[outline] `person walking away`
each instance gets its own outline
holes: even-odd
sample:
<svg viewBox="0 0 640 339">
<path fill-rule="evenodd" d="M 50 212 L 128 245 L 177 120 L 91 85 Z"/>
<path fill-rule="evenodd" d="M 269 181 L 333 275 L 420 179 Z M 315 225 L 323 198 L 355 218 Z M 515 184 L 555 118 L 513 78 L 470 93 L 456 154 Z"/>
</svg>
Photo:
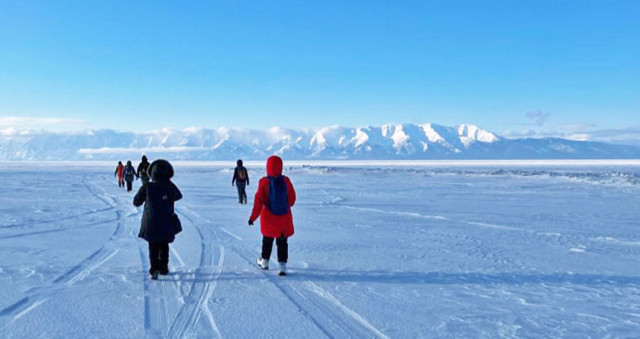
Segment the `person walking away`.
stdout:
<svg viewBox="0 0 640 339">
<path fill-rule="evenodd" d="M 124 180 L 126 181 L 127 187 L 127 192 L 131 192 L 132 190 L 132 184 L 134 180 L 134 177 L 137 176 L 136 172 L 133 166 L 132 165 L 131 161 L 127 161 L 127 163 L 124 169 Z"/>
<path fill-rule="evenodd" d="M 115 171 L 114 174 L 115 177 L 116 175 L 118 179 L 118 183 L 119 187 L 124 187 L 124 179 L 123 177 L 124 167 L 121 161 L 119 161 Z"/>
<path fill-rule="evenodd" d="M 279 263 L 280 275 L 286 275 L 286 264 L 288 260 L 288 238 L 294 234 L 294 228 L 291 207 L 294 206 L 296 199 L 296 194 L 293 186 L 289 178 L 282 175 L 283 163 L 281 158 L 277 156 L 271 156 L 267 161 L 267 176 L 260 179 L 258 188 L 255 196 L 253 210 L 248 222 L 250 226 L 254 224 L 255 220 L 260 217 L 261 232 L 263 236 L 261 257 L 257 259 L 258 266 L 264 270 L 268 270 L 274 239 L 276 240 L 278 261 Z"/>
<path fill-rule="evenodd" d="M 175 214 L 174 203 L 182 198 L 182 194 L 178 188 L 171 180 L 174 174 L 173 166 L 166 160 L 158 159 L 151 164 L 149 170 L 151 178 L 150 182 L 146 185 L 141 186 L 134 198 L 133 203 L 137 208 L 144 203 L 144 210 L 141 221 L 141 228 L 138 236 L 146 240 L 149 246 L 150 274 L 152 279 L 157 279 L 159 274 L 166 275 L 170 272 L 168 268 L 169 256 L 169 244 L 174 241 L 178 230 L 176 224 L 178 220 Z"/>
<path fill-rule="evenodd" d="M 139 164 L 137 168 L 136 175 L 141 180 L 143 185 L 145 185 L 149 183 L 150 179 L 149 172 L 148 174 L 148 169 L 150 164 L 148 161 L 147 156 L 143 155 Z"/>
<path fill-rule="evenodd" d="M 240 204 L 246 204 L 247 202 L 246 186 L 249 186 L 249 178 L 247 169 L 243 165 L 243 160 L 237 160 L 237 166 L 234 171 L 234 175 L 232 181 L 232 186 L 236 186 L 238 194 Z"/>
</svg>

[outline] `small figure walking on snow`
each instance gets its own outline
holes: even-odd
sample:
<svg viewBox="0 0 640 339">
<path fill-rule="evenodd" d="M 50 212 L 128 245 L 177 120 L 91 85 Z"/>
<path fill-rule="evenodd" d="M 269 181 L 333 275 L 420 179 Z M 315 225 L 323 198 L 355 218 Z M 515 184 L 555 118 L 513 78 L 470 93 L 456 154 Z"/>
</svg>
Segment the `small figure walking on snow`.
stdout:
<svg viewBox="0 0 640 339">
<path fill-rule="evenodd" d="M 119 161 L 113 176 L 117 176 L 118 180 L 118 183 L 119 187 L 124 187 L 124 167 L 121 161 Z"/>
<path fill-rule="evenodd" d="M 132 190 L 132 184 L 134 180 L 134 177 L 138 176 L 137 175 L 135 170 L 132 165 L 131 161 L 127 161 L 127 163 L 125 167 L 123 172 L 125 181 L 126 181 L 127 187 L 127 192 L 131 192 Z"/>
<path fill-rule="evenodd" d="M 246 204 L 247 202 L 246 186 L 249 186 L 249 178 L 247 169 L 243 165 L 243 160 L 237 160 L 237 166 L 234 171 L 234 175 L 232 181 L 232 186 L 236 186 L 238 192 L 239 202 L 241 204 Z"/>
<path fill-rule="evenodd" d="M 263 236 L 261 257 L 257 259 L 258 266 L 264 270 L 268 270 L 274 239 L 277 245 L 277 253 L 279 265 L 279 275 L 286 275 L 286 265 L 288 258 L 288 244 L 287 239 L 294 234 L 293 217 L 292 219 L 291 207 L 295 204 L 296 196 L 294 188 L 289 178 L 282 175 L 283 163 L 281 158 L 277 156 L 271 156 L 267 161 L 267 176 L 260 179 L 258 188 L 255 196 L 253 210 L 248 222 L 250 226 L 260 217 L 261 232 Z"/>
<path fill-rule="evenodd" d="M 140 231 L 138 236 L 145 239 L 149 244 L 150 269 L 149 273 L 154 281 L 159 275 L 166 275 L 170 272 L 168 268 L 169 252 L 169 244 L 175 240 L 175 235 L 183 229 L 175 212 L 174 203 L 182 198 L 182 194 L 175 184 L 170 180 L 174 174 L 173 168 L 167 160 L 156 160 L 150 166 L 151 181 L 146 185 L 141 186 L 134 198 L 133 203 L 137 208 L 144 203 L 144 210 L 142 218 Z"/>
<path fill-rule="evenodd" d="M 136 174 L 137 178 L 141 179 L 143 185 L 145 185 L 149 183 L 150 179 L 149 172 L 148 174 L 148 169 L 150 164 L 147 158 L 144 154 L 141 159 L 141 161 L 138 166 Z"/>
</svg>

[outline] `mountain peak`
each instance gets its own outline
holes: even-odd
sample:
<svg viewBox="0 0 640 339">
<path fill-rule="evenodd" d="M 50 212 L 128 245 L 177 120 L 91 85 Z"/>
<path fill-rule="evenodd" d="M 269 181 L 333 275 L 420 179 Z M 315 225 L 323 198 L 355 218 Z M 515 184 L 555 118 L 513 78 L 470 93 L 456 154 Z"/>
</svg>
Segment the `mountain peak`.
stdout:
<svg viewBox="0 0 640 339">
<path fill-rule="evenodd" d="M 24 132 L 11 127 L 0 131 L 0 160 L 113 160 L 125 157 L 137 158 L 141 153 L 153 157 L 165 157 L 170 159 L 199 160 L 263 159 L 272 154 L 278 154 L 289 159 L 493 159 L 586 158 L 640 158 L 639 148 L 609 144 L 559 139 L 504 139 L 491 132 L 472 124 L 462 124 L 451 127 L 431 123 L 419 124 L 408 124 L 404 123 L 352 128 L 335 125 L 320 128 L 296 129 L 273 127 L 263 131 L 250 129 L 223 127 L 212 129 L 194 127 L 179 129 L 168 127 L 153 131 L 141 133 L 100 130 L 77 133 Z"/>
</svg>

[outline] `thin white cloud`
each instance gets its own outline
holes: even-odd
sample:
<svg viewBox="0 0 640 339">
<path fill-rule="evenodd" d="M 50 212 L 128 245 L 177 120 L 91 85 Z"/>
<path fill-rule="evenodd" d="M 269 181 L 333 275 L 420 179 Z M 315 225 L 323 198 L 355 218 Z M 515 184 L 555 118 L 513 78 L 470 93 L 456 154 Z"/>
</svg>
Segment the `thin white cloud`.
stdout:
<svg viewBox="0 0 640 339">
<path fill-rule="evenodd" d="M 85 125 L 86 121 L 76 119 L 62 118 L 28 117 L 4 116 L 0 118 L 0 126 L 7 126 L 19 128 L 33 128 L 42 126 L 79 125 Z"/>
</svg>

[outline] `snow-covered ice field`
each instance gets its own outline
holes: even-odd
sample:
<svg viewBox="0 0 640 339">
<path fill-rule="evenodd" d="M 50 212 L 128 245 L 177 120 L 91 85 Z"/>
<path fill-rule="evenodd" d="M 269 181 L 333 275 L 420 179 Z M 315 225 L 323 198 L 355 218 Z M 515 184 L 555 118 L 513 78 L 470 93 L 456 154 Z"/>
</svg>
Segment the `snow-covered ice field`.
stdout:
<svg viewBox="0 0 640 339">
<path fill-rule="evenodd" d="M 526 164 L 504 163 L 468 164 L 368 164 L 296 166 L 285 168 L 298 192 L 298 201 L 293 210 L 296 233 L 290 240 L 289 276 L 280 278 L 275 270 L 264 272 L 254 267 L 260 246 L 259 228 L 246 225 L 251 205 L 238 205 L 235 188 L 231 187 L 232 165 L 177 163 L 175 180 L 185 197 L 176 204 L 184 229 L 171 246 L 169 275 L 156 282 L 148 280 L 147 243 L 137 238 L 142 210 L 132 206 L 133 195 L 117 187 L 111 163 L 0 163 L 0 338 L 78 338 L 99 337 L 350 338 L 515 337 L 534 338 L 640 337 L 640 163 L 633 162 L 611 165 L 592 163 L 547 164 L 539 162 Z M 264 167 L 254 164 L 250 168 L 249 204 Z"/>
</svg>

